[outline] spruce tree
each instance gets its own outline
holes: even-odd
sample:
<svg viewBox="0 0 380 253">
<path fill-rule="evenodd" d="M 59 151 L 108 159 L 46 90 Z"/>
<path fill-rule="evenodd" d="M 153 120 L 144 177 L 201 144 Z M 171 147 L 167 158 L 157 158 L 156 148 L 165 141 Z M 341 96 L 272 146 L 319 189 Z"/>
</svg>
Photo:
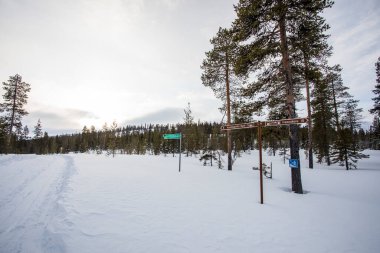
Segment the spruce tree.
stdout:
<svg viewBox="0 0 380 253">
<path fill-rule="evenodd" d="M 375 97 L 371 99 L 374 101 L 374 107 L 369 110 L 371 114 L 375 114 L 374 115 L 373 123 L 370 130 L 371 134 L 371 147 L 374 149 L 379 149 L 380 147 L 379 141 L 380 139 L 380 126 L 379 122 L 380 112 L 380 56 L 375 64 L 376 74 L 376 79 L 375 90 L 374 88 L 373 92 L 375 95 Z"/>
<path fill-rule="evenodd" d="M 358 107 L 359 100 L 356 100 L 352 98 L 350 98 L 345 102 L 344 107 L 344 111 L 343 115 L 342 120 L 344 126 L 349 128 L 352 133 L 360 128 L 360 121 L 362 120 L 362 116 L 361 114 L 363 110 L 361 110 L 363 109 Z"/>
<path fill-rule="evenodd" d="M 29 139 L 29 130 L 28 126 L 24 126 L 22 133 L 22 139 L 26 140 Z"/>
<path fill-rule="evenodd" d="M 372 99 L 374 101 L 374 105 L 372 109 L 370 109 L 370 112 L 373 114 L 377 114 L 375 115 L 380 116 L 380 56 L 375 64 L 376 72 L 376 83 L 375 88 L 373 91 L 373 92 L 376 96 Z"/>
<path fill-rule="evenodd" d="M 36 139 L 38 139 L 43 137 L 42 126 L 40 119 L 38 119 L 38 121 L 36 125 L 34 127 L 34 132 L 33 130 L 34 136 L 33 138 Z"/>
<path fill-rule="evenodd" d="M 192 130 L 194 122 L 194 118 L 192 115 L 191 106 L 190 108 L 190 103 L 188 103 L 188 106 L 185 110 L 184 108 L 185 118 L 184 116 L 185 126 L 183 140 L 185 146 L 186 152 L 186 156 L 188 156 L 190 155 L 188 154 L 193 152 L 194 144 L 193 145 L 194 140 L 192 132 Z"/>
<path fill-rule="evenodd" d="M 6 125 L 3 118 L 0 117 L 0 153 L 6 153 L 7 151 L 7 141 L 6 143 L 7 137 L 6 139 L 7 134 L 7 130 Z"/>
<path fill-rule="evenodd" d="M 356 169 L 358 160 L 364 158 L 368 158 L 369 156 L 362 153 L 363 150 L 359 144 L 358 136 L 357 135 L 357 131 L 360 127 L 360 124 L 362 109 L 358 107 L 358 100 L 349 99 L 345 104 L 342 118 L 339 129 L 337 133 L 338 137 L 335 141 L 332 147 L 331 158 L 332 163 L 339 163 L 339 165 L 346 167 L 346 170 L 352 169 Z"/>
<path fill-rule="evenodd" d="M 371 125 L 370 128 L 370 148 L 373 149 L 377 150 L 380 149 L 380 121 L 379 116 L 375 115 Z"/>
<path fill-rule="evenodd" d="M 33 134 L 34 132 L 33 141 L 33 147 L 34 153 L 38 154 L 42 154 L 44 149 L 43 144 L 42 136 L 43 138 L 42 125 L 40 119 L 39 119 L 37 123 L 34 127 Z"/>
<path fill-rule="evenodd" d="M 108 144 L 109 151 L 107 153 L 112 155 L 114 157 L 116 152 L 117 146 L 117 125 L 116 121 L 113 121 L 112 125 L 110 126 L 109 137 L 109 146 Z"/>
<path fill-rule="evenodd" d="M 314 145 L 317 156 L 318 162 L 322 162 L 324 158 L 328 165 L 332 164 L 331 163 L 330 156 L 330 150 L 331 140 L 333 136 L 334 127 L 333 122 L 333 103 L 329 95 L 331 94 L 330 92 L 328 79 L 320 74 L 320 78 L 316 83 L 314 88 L 312 92 L 313 99 L 311 103 L 313 110 L 312 118 L 314 127 L 313 129 Z"/>
<path fill-rule="evenodd" d="M 86 127 L 88 126 L 84 126 L 82 130 L 81 138 L 80 151 L 81 152 L 83 153 L 88 151 L 89 147 L 89 139 L 88 141 L 90 133 L 88 128 Z"/>
</svg>

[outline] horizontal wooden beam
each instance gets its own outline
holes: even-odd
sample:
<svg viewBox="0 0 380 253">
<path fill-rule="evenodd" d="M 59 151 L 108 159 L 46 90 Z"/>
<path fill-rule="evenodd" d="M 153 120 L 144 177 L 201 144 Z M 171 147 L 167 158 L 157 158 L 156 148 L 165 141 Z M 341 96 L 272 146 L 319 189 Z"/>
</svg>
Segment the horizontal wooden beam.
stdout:
<svg viewBox="0 0 380 253">
<path fill-rule="evenodd" d="M 303 118 L 283 119 L 279 120 L 261 121 L 252 122 L 248 123 L 243 123 L 226 125 L 222 126 L 221 129 L 223 131 L 229 130 L 246 129 L 255 128 L 259 126 L 265 127 L 268 126 L 278 126 L 282 125 L 301 124 L 306 123 L 308 122 L 308 118 Z"/>
</svg>

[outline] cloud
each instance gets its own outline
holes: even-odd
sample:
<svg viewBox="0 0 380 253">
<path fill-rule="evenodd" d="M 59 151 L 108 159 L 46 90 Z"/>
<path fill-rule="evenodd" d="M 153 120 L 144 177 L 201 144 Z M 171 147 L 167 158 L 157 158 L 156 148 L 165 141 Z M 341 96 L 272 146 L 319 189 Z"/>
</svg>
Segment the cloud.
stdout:
<svg viewBox="0 0 380 253">
<path fill-rule="evenodd" d="M 148 123 L 157 124 L 178 123 L 184 120 L 182 119 L 184 115 L 183 109 L 179 108 L 165 108 L 160 110 L 150 113 L 144 115 L 133 119 L 124 121 L 122 125 L 134 124 L 138 125 L 139 124 L 144 124 Z"/>
<path fill-rule="evenodd" d="M 380 47 L 377 45 L 380 40 L 380 19 L 377 17 L 380 10 L 380 3 L 376 0 L 358 1 L 348 0 L 336 0 L 334 6 L 325 13 L 327 23 L 331 26 L 329 43 L 334 47 L 334 53 L 330 60 L 330 64 L 340 64 L 343 68 L 342 75 L 344 84 L 350 88 L 350 92 L 355 98 L 360 100 L 359 106 L 363 108 L 363 116 L 366 121 L 371 121 L 372 117 L 367 111 L 372 107 L 373 103 L 371 99 L 374 95 L 371 91 L 375 85 L 375 69 L 374 65 L 380 55 Z"/>
<path fill-rule="evenodd" d="M 24 124 L 29 126 L 30 131 L 33 131 L 33 127 L 37 122 L 40 119 L 43 127 L 43 131 L 47 131 L 51 135 L 65 133 L 73 133 L 79 131 L 83 127 L 81 122 L 85 119 L 91 119 L 95 120 L 99 118 L 93 113 L 88 111 L 66 108 L 65 109 L 48 107 L 50 108 L 39 109 L 30 111 L 28 116 L 24 120 Z"/>
</svg>

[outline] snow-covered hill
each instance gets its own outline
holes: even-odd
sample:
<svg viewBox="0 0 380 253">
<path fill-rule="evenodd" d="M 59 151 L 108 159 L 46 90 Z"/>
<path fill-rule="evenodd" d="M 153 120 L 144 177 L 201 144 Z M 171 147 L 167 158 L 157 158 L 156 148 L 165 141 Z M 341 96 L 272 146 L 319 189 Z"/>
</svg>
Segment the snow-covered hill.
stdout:
<svg viewBox="0 0 380 253">
<path fill-rule="evenodd" d="M 334 166 L 329 167 L 316 164 L 314 170 L 302 168 L 303 186 L 306 194 L 300 195 L 290 192 L 290 168 L 278 157 L 264 157 L 264 163 L 273 163 L 273 179 L 264 179 L 264 205 L 259 204 L 259 172 L 251 169 L 258 164 L 258 152 L 254 151 L 237 159 L 233 171 L 220 170 L 215 167 L 204 167 L 195 157 L 183 157 L 182 172 L 178 173 L 178 157 L 165 156 L 133 156 L 119 155 L 114 158 L 102 155 L 84 154 L 40 156 L 30 155 L 0 155 L 0 253 L 15 252 L 138 252 L 277 252 L 380 252 L 380 152 L 367 151 L 371 158 L 359 162 L 358 170 L 345 171 L 342 167 Z"/>
</svg>

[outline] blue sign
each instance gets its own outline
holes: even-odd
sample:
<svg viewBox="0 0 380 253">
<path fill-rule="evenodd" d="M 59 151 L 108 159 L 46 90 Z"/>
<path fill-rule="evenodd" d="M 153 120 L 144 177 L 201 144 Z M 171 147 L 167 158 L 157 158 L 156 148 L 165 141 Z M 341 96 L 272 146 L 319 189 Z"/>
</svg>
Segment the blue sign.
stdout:
<svg viewBox="0 0 380 253">
<path fill-rule="evenodd" d="M 290 159 L 289 162 L 289 166 L 292 168 L 298 168 L 299 166 L 299 160 L 297 159 Z"/>
</svg>

